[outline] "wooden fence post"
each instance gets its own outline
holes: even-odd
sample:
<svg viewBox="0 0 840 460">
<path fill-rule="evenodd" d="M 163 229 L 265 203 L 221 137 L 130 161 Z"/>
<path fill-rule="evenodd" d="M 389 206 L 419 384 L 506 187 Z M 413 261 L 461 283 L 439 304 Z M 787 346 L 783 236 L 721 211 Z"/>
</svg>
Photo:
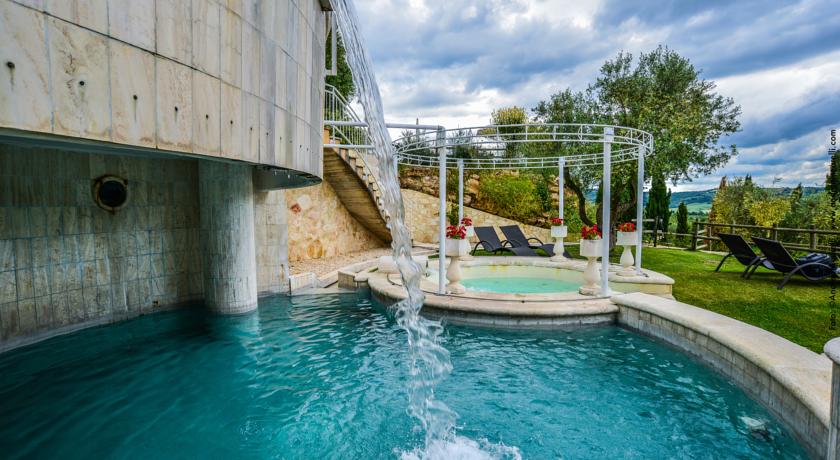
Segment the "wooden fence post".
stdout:
<svg viewBox="0 0 840 460">
<path fill-rule="evenodd" d="M 691 246 L 691 250 L 696 252 L 697 248 L 698 231 L 699 225 L 699 223 L 696 219 L 693 223 L 692 235 Z"/>
<path fill-rule="evenodd" d="M 811 251 L 815 250 L 817 245 L 816 240 L 817 242 L 817 236 L 814 230 L 815 230 L 815 224 L 814 226 L 813 224 L 809 226 L 809 247 Z"/>
<path fill-rule="evenodd" d="M 771 236 L 772 234 L 771 239 L 773 240 L 777 240 L 778 242 L 778 235 L 777 224 L 774 224 L 772 225 Z"/>
<path fill-rule="evenodd" d="M 657 247 L 658 232 L 659 226 L 659 217 L 655 216 L 654 220 L 653 239 L 653 247 Z"/>
</svg>

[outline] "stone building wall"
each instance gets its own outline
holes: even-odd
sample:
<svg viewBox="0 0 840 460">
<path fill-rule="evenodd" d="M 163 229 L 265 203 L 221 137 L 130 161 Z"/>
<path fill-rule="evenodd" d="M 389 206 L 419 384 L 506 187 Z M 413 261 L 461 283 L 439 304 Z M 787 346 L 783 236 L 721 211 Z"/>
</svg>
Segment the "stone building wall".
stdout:
<svg viewBox="0 0 840 460">
<path fill-rule="evenodd" d="M 366 229 L 347 211 L 334 190 L 326 181 L 319 185 L 305 188 L 285 190 L 288 213 L 288 260 L 294 261 L 336 256 L 352 252 L 386 246 L 385 244 Z"/>
<path fill-rule="evenodd" d="M 282 190 L 266 192 L 257 192 L 254 199 L 255 205 L 255 229 L 257 276 L 258 293 L 265 294 L 282 292 L 288 289 L 287 283 L 289 262 L 288 248 L 289 240 L 288 215 L 285 195 L 288 191 Z"/>
<path fill-rule="evenodd" d="M 406 222 L 411 232 L 414 242 L 421 243 L 437 243 L 438 239 L 439 207 L 439 198 L 435 196 L 403 188 L 402 193 L 406 217 Z M 549 229 L 532 226 L 491 214 L 465 206 L 464 211 L 465 216 L 472 218 L 475 226 L 494 226 L 501 240 L 506 239 L 499 230 L 498 226 L 519 224 L 527 236 L 538 238 L 545 243 L 552 242 Z M 474 236 L 471 241 L 478 242 Z"/>
<path fill-rule="evenodd" d="M 317 0 L 283 1 L 247 0 L 225 1 L 203 0 L 0 0 L 0 127 L 58 135 L 73 139 L 106 141 L 129 146 L 222 157 L 287 168 L 321 177 L 322 172 L 321 151 L 322 94 L 324 71 L 325 17 Z"/>
<path fill-rule="evenodd" d="M 202 261 L 199 239 L 199 207 L 197 162 L 193 160 L 97 155 L 0 144 L 0 349 L 60 331 L 98 323 L 112 321 L 203 298 Z M 92 198 L 92 180 L 106 174 L 118 175 L 128 180 L 129 205 L 113 214 L 97 207 Z"/>
<path fill-rule="evenodd" d="M 438 170 L 433 168 L 409 167 L 401 167 L 399 177 L 402 188 L 424 193 L 429 195 L 438 196 Z M 467 170 L 464 177 L 464 205 L 482 209 L 493 210 L 487 197 L 482 197 L 480 191 L 482 175 L 471 173 Z M 450 201 L 457 201 L 457 170 L 449 170 L 447 182 L 447 196 Z M 559 187 L 556 176 L 549 176 L 548 185 L 548 190 L 553 210 L 558 207 Z M 547 212 L 540 214 L 535 214 L 526 223 L 538 226 L 549 226 L 550 219 L 556 216 L 556 212 Z M 483 175 L 491 174 L 513 176 L 518 176 L 520 172 L 514 171 L 502 170 L 498 171 L 484 171 Z M 567 210 L 572 202 L 576 203 L 577 199 L 573 193 L 567 189 L 565 199 Z"/>
</svg>

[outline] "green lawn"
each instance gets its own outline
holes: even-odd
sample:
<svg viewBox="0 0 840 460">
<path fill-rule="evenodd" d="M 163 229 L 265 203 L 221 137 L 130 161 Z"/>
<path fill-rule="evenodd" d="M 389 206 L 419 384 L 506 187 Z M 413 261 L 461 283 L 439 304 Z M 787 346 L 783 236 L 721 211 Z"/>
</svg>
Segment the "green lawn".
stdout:
<svg viewBox="0 0 840 460">
<path fill-rule="evenodd" d="M 783 277 L 780 273 L 759 269 L 749 281 L 739 278 L 744 266 L 730 258 L 718 273 L 713 271 L 723 256 L 709 253 L 659 248 L 644 248 L 642 267 L 668 275 L 675 280 L 673 294 L 677 300 L 713 311 L 765 329 L 821 354 L 825 342 L 836 336 L 840 336 L 840 329 L 830 329 L 830 315 L 829 296 L 831 292 L 831 282 L 827 280 L 815 283 L 800 277 L 793 278 L 780 292 L 776 287 Z M 566 246 L 571 255 L 577 258 L 577 246 Z M 616 251 L 610 260 L 617 263 L 620 252 Z M 475 255 L 488 255 L 481 250 Z M 840 291 L 840 280 L 837 284 Z"/>
<path fill-rule="evenodd" d="M 731 258 L 725 263 L 720 272 L 713 271 L 723 256 L 714 254 L 668 249 L 644 248 L 643 267 L 668 275 L 675 280 L 673 294 L 677 300 L 713 311 L 765 329 L 821 354 L 825 342 L 840 334 L 840 329 L 830 329 L 830 315 L 829 296 L 831 292 L 831 281 L 810 282 L 800 277 L 794 278 L 780 292 L 776 287 L 782 278 L 781 273 L 760 269 L 748 280 L 739 278 L 744 266 Z"/>
</svg>

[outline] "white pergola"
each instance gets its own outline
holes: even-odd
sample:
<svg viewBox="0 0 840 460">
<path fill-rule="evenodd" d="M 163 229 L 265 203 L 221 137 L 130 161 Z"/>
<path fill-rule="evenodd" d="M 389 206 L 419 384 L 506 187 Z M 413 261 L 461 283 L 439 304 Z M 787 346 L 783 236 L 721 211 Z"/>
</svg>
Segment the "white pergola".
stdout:
<svg viewBox="0 0 840 460">
<path fill-rule="evenodd" d="M 446 197 L 446 169 L 458 169 L 458 217 L 463 218 L 464 170 L 507 170 L 557 168 L 559 181 L 559 217 L 564 218 L 564 171 L 566 167 L 602 165 L 603 169 L 602 200 L 602 231 L 606 230 L 602 239 L 601 284 L 601 295 L 609 295 L 608 281 L 610 240 L 611 174 L 612 163 L 637 161 L 637 176 L 636 245 L 635 270 L 641 275 L 644 172 L 644 158 L 653 153 L 653 139 L 651 134 L 641 130 L 620 126 L 596 124 L 543 123 L 536 124 L 497 125 L 447 130 L 439 127 L 431 131 L 420 131 L 429 128 L 402 124 L 401 128 L 416 129 L 415 134 L 398 139 L 394 142 L 400 164 L 422 167 L 437 168 L 439 172 L 439 260 L 445 261 Z M 572 147 L 568 155 L 553 157 L 528 157 L 506 158 L 498 155 L 510 146 L 524 143 L 559 143 Z M 453 158 L 449 152 L 456 147 L 473 147 L 490 154 L 487 158 Z M 438 283 L 438 294 L 445 294 L 445 272 L 440 264 Z M 585 146 L 598 146 L 596 153 L 586 152 Z"/>
</svg>

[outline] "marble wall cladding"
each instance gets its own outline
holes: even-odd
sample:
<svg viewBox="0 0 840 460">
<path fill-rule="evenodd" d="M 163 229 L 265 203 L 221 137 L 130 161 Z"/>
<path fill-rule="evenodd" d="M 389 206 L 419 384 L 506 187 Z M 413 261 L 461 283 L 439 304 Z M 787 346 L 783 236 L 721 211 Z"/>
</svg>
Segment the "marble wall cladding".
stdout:
<svg viewBox="0 0 840 460">
<path fill-rule="evenodd" d="M 253 168 L 242 164 L 202 161 L 199 166 L 200 221 L 205 305 L 212 311 L 223 313 L 238 313 L 253 310 L 257 305 L 257 279 L 254 213 L 254 194 L 251 177 Z"/>
<path fill-rule="evenodd" d="M 285 190 L 285 203 L 288 210 L 288 261 L 295 261 L 338 256 L 343 254 L 386 246 L 383 242 L 372 234 L 354 218 L 344 206 L 333 188 L 326 181 L 318 185 L 304 188 Z"/>
<path fill-rule="evenodd" d="M 8 65 L 0 69 L 0 128 L 13 128 L 202 155 L 212 155 L 277 166 L 322 176 L 321 105 L 324 76 L 325 18 L 317 0 L 0 0 L 0 56 Z"/>
<path fill-rule="evenodd" d="M 201 300 L 203 293 L 199 231 L 199 208 L 196 161 L 122 156 L 108 156 L 5 145 L 0 145 L 0 347 L 45 335 L 53 331 L 120 319 L 180 303 Z M 92 180 L 104 174 L 118 175 L 129 181 L 129 205 L 114 215 L 97 207 L 92 200 Z"/>
<path fill-rule="evenodd" d="M 285 292 L 288 288 L 288 245 L 289 241 L 288 224 L 288 214 L 285 195 L 286 191 L 280 190 L 267 192 L 259 192 L 255 194 L 255 237 L 258 250 L 256 255 L 258 292 L 262 294 Z"/>
</svg>

